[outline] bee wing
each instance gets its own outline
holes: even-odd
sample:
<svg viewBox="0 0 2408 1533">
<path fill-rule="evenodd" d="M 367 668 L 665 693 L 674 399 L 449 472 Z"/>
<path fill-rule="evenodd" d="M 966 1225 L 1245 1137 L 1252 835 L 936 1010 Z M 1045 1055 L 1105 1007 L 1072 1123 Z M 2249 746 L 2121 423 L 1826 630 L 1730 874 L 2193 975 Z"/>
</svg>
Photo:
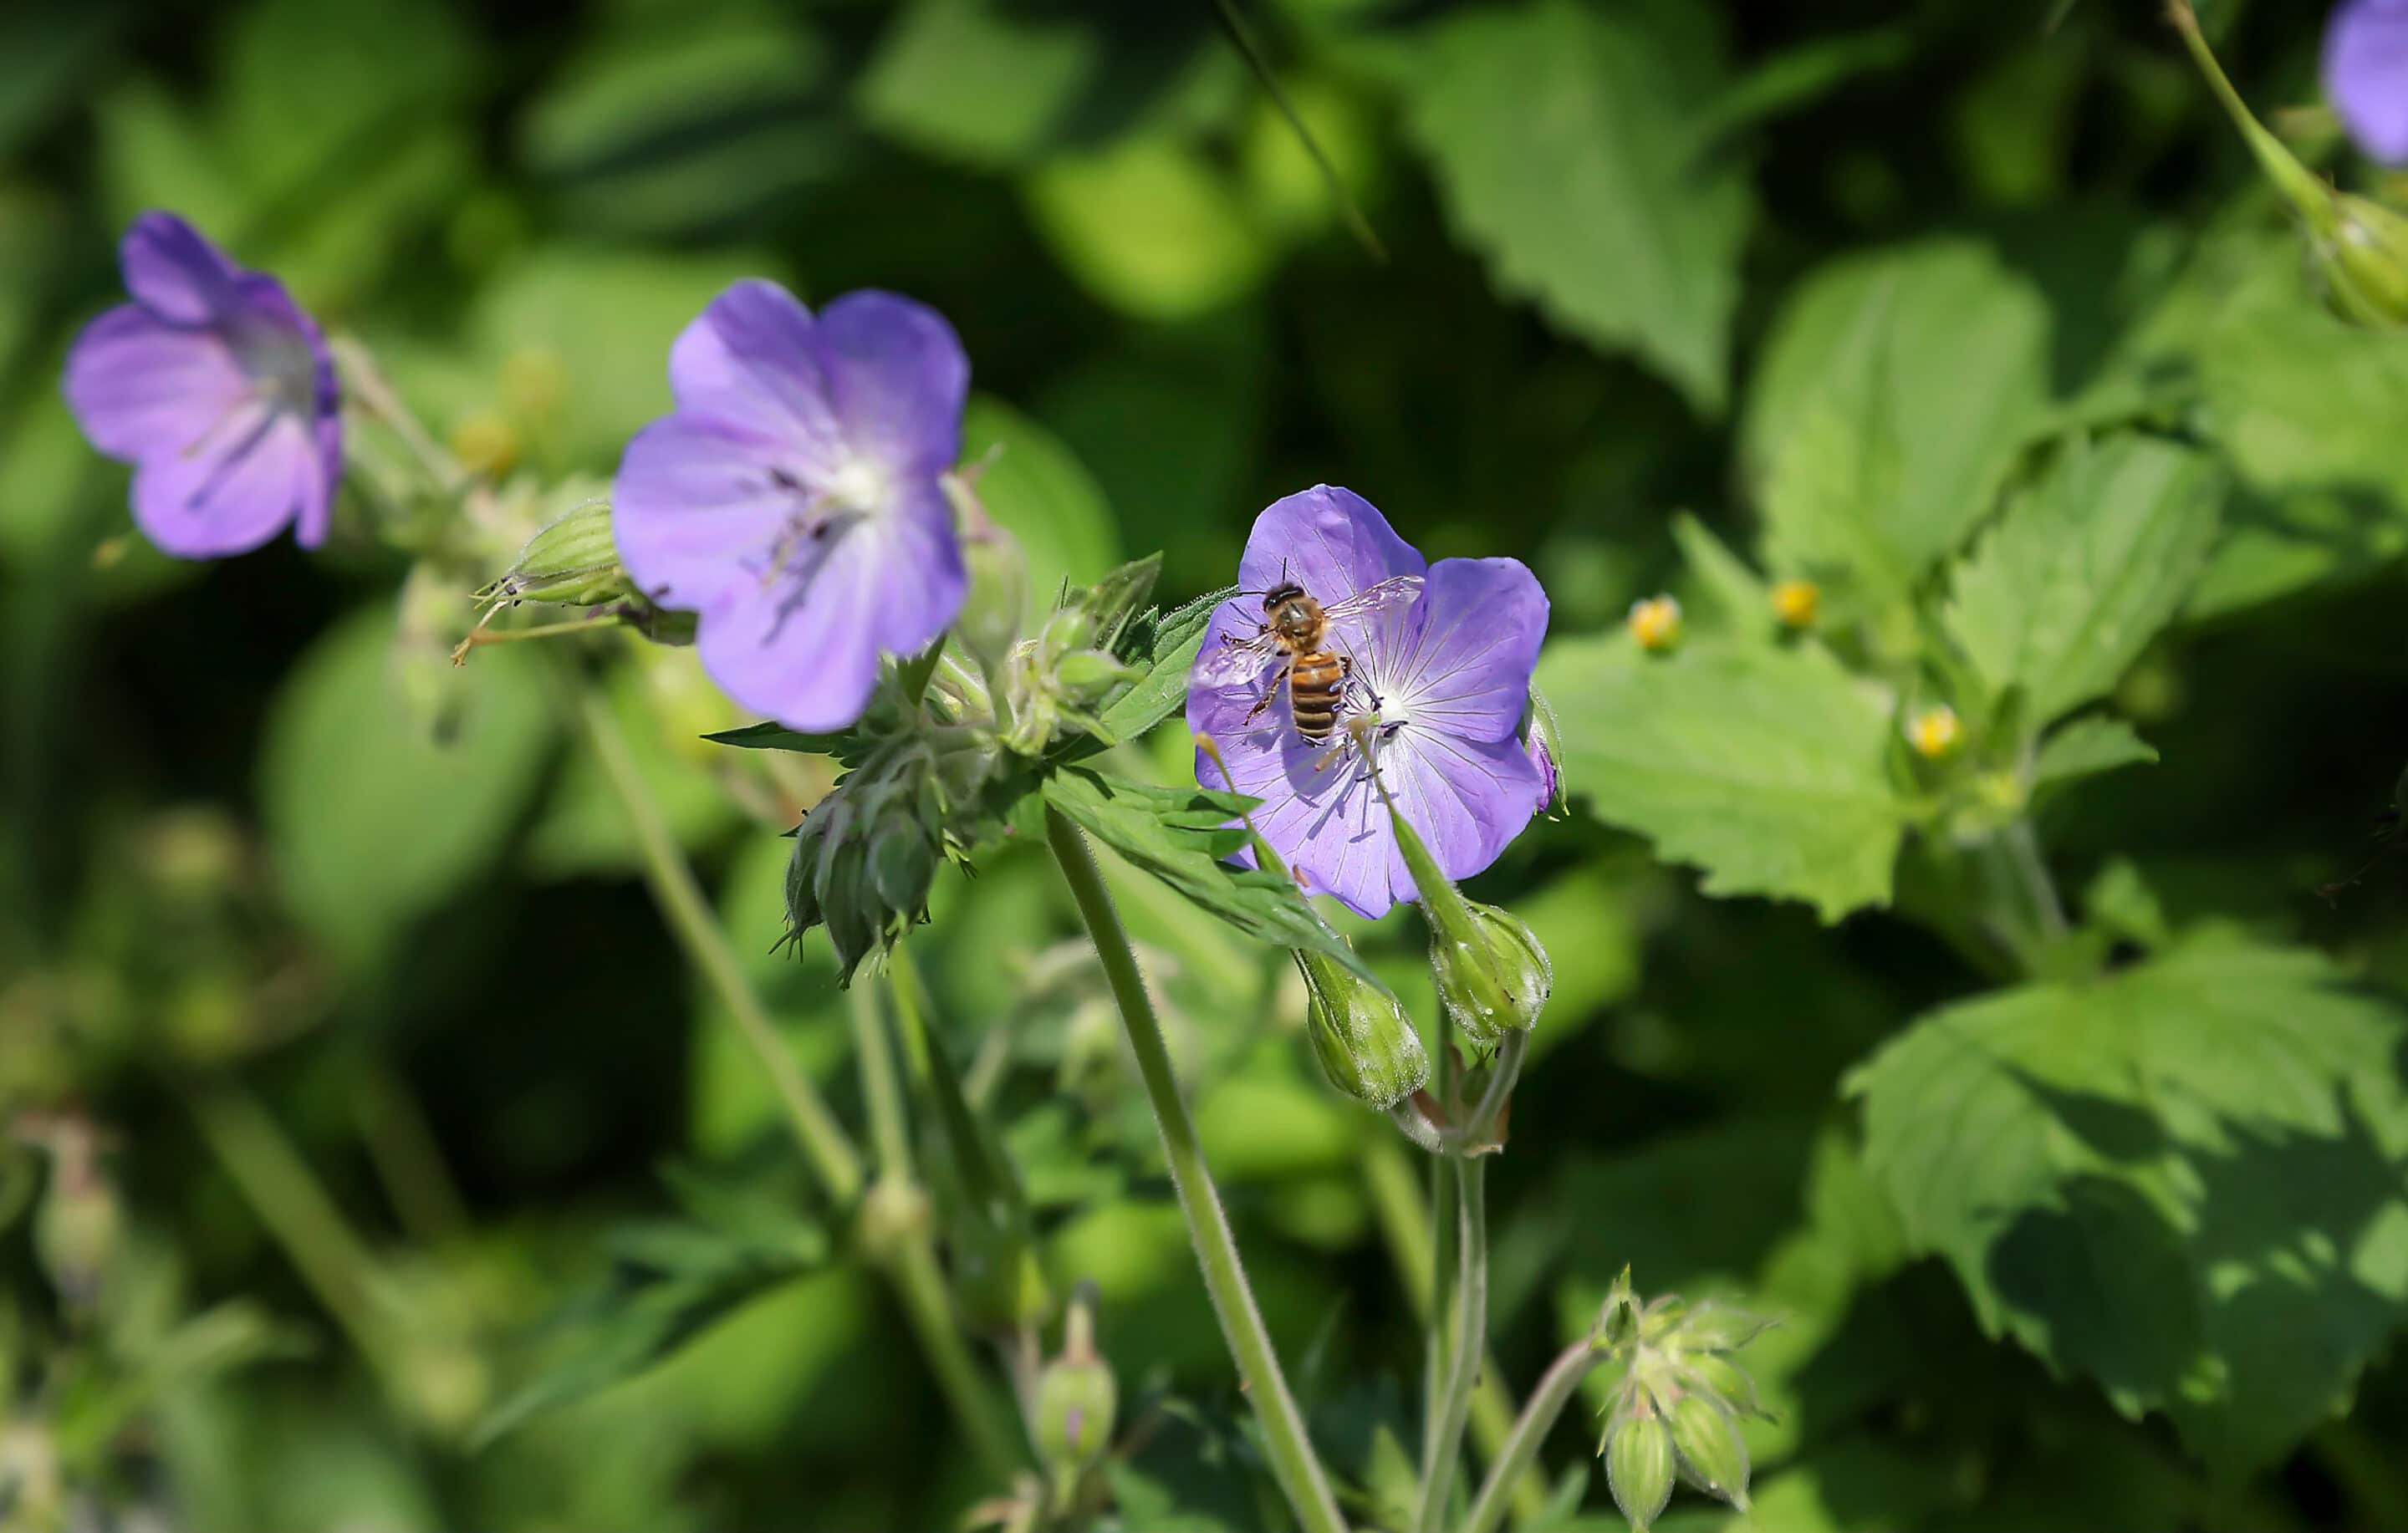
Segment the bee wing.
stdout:
<svg viewBox="0 0 2408 1533">
<path fill-rule="evenodd" d="M 1325 609 L 1324 617 L 1330 621 L 1369 618 L 1375 620 L 1409 609 L 1423 590 L 1423 578 L 1416 576 L 1406 575 L 1388 578 Z"/>
<path fill-rule="evenodd" d="M 1259 679 L 1266 664 L 1278 652 L 1275 636 L 1265 633 L 1246 640 L 1229 640 L 1226 635 L 1224 643 L 1200 654 L 1194 676 L 1194 683 L 1208 689 L 1252 683 Z"/>
</svg>

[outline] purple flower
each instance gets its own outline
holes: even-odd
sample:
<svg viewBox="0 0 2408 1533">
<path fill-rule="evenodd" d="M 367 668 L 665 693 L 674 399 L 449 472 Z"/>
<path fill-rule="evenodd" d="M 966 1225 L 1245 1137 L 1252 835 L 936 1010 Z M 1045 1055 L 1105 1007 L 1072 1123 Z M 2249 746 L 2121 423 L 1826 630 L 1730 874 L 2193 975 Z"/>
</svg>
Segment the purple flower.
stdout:
<svg viewBox="0 0 2408 1533">
<path fill-rule="evenodd" d="M 2323 74 L 2326 92 L 2352 138 L 2367 155 L 2388 165 L 2408 163 L 2408 0 L 2344 0 L 2330 15 L 2323 47 Z"/>
<path fill-rule="evenodd" d="M 1320 486 L 1273 503 L 1257 518 L 1240 563 L 1241 595 L 1224 605 L 1208 627 L 1188 694 L 1190 730 L 1211 737 L 1228 766 L 1226 777 L 1199 748 L 1197 780 L 1264 800 L 1253 822 L 1309 891 L 1331 895 L 1370 918 L 1415 895 L 1385 810 L 1358 755 L 1342 728 L 1325 743 L 1304 738 L 1283 695 L 1248 722 L 1264 695 L 1283 675 L 1273 657 L 1228 680 L 1239 648 L 1259 634 L 1262 592 L 1290 580 L 1336 611 L 1329 623 L 1328 649 L 1352 662 L 1339 717 L 1377 713 L 1375 755 L 1389 793 L 1450 879 L 1466 879 L 1486 868 L 1546 802 L 1548 774 L 1519 737 L 1549 603 L 1531 571 L 1512 558 L 1449 559 L 1428 566 L 1367 501 L 1344 489 Z"/>
<path fill-rule="evenodd" d="M 343 459 L 335 368 L 319 327 L 274 277 L 239 268 L 179 217 L 152 211 L 136 219 L 121 242 L 122 275 L 134 301 L 95 317 L 77 339 L 66 363 L 64 394 L 85 435 L 103 453 L 136 464 L 131 504 L 136 523 L 154 546 L 178 558 L 204 558 L 249 552 L 293 524 L 298 543 L 313 548 L 324 537 Z"/>
<path fill-rule="evenodd" d="M 668 367 L 676 408 L 630 442 L 617 476 L 614 531 L 623 562 L 639 589 L 657 603 L 699 613 L 697 646 L 706 670 L 732 699 L 799 731 L 838 730 L 859 718 L 876 683 L 881 653 L 913 653 L 943 632 L 961 609 L 968 584 L 941 478 L 958 455 L 968 366 L 953 330 L 933 309 L 888 293 L 858 292 L 833 300 L 816 318 L 779 284 L 747 279 L 721 294 L 675 342 Z"/>
</svg>

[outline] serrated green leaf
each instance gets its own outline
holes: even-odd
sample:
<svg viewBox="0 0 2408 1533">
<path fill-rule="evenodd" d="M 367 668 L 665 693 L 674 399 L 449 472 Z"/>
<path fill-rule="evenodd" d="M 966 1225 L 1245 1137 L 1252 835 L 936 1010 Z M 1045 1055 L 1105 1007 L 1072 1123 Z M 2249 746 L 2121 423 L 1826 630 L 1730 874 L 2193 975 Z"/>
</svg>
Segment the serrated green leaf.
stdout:
<svg viewBox="0 0 2408 1533">
<path fill-rule="evenodd" d="M 2047 409 L 2050 318 L 2042 294 L 1980 244 L 1944 239 L 1833 261 L 1803 281 L 1775 324 L 1742 425 L 1742 465 L 1766 518 L 1768 562 L 1777 573 L 1844 571 L 1879 589 L 1902 590 L 1961 541 L 1990 507 L 2016 454 Z"/>
<path fill-rule="evenodd" d="M 1807 901 L 1828 921 L 1890 897 L 1891 867 L 1909 811 L 1885 773 L 1890 709 L 1815 646 L 1784 648 L 1701 638 L 1670 656 L 1650 655 L 1617 635 L 1555 645 L 1542 656 L 1535 680 L 1557 704 L 1570 792 L 1599 818 L 1654 838 L 1659 856 L 1705 869 L 1704 891 L 1716 895 L 1754 894 Z"/>
<path fill-rule="evenodd" d="M 1382 984 L 1344 939 L 1320 920 L 1293 883 L 1277 874 L 1237 867 L 1223 860 L 1248 844 L 1247 832 L 1234 822 L 1257 802 L 1250 797 L 1199 788 L 1171 789 L 1111 778 L 1084 767 L 1066 766 L 1047 777 L 1041 791 L 1046 803 L 1134 865 L 1249 937 L 1289 948 L 1312 949 L 1329 954 L 1373 984 Z"/>
<path fill-rule="evenodd" d="M 2132 765 L 2155 765 L 2159 759 L 2158 752 L 2120 719 L 2094 715 L 2071 721 L 2051 734 L 2042 743 L 2033 765 L 2032 786 L 2036 790 Z"/>
<path fill-rule="evenodd" d="M 2214 542 L 2223 481 L 2208 453 L 2158 439 L 2125 435 L 2091 448 L 2075 437 L 2041 480 L 2014 499 L 2001 521 L 1957 569 L 1946 625 L 1996 693 L 2024 687 L 2029 721 L 2041 725 L 2108 692 L 2180 606 Z"/>
<path fill-rule="evenodd" d="M 827 1255 L 828 1242 L 817 1226 L 793 1221 L 781 1230 L 733 1232 L 689 1225 L 644 1225 L 623 1229 L 613 1237 L 613 1268 L 565 1305 L 547 1328 L 560 1337 L 547 1364 L 480 1422 L 474 1438 L 487 1444 L 535 1415 L 567 1405 L 634 1378 L 663 1362 L 695 1337 L 761 1296 L 818 1268 Z"/>
<path fill-rule="evenodd" d="M 2399 1077 L 2403 1015 L 2397 1001 L 2358 988 L 2321 955 L 2220 938 L 2200 940 L 2093 982 L 2028 985 L 1928 1014 L 1858 1069 L 1847 1088 L 1864 1102 L 1867 1166 L 1897 1207 L 1912 1245 L 1948 1259 L 1989 1330 L 2008 1333 L 2058 1368 L 2090 1375 L 2126 1415 L 2165 1411 L 2196 1454 L 2234 1478 L 2280 1455 L 2318 1423 L 2346 1408 L 2355 1377 L 2408 1313 L 2408 1096 Z"/>
<path fill-rule="evenodd" d="M 1712 12 L 1673 0 L 1592 10 L 1560 0 L 1541 1 L 1474 13 L 1435 28 L 1405 71 L 1407 128 L 1430 158 L 1453 225 L 1487 256 L 1498 290 L 1533 300 L 1563 329 L 1607 351 L 1634 351 L 1706 413 L 1726 403 L 1727 335 L 1753 205 L 1742 163 L 1706 153 L 1697 107 L 1723 87 L 1722 46 Z"/>
</svg>

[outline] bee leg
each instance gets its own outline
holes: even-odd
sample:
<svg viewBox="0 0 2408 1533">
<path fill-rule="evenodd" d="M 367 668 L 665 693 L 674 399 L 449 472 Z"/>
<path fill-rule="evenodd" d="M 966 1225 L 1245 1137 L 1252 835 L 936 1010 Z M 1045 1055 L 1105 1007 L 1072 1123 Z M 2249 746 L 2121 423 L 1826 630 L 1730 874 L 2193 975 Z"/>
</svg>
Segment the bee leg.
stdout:
<svg viewBox="0 0 2408 1533">
<path fill-rule="evenodd" d="M 1269 708 L 1278 695 L 1281 681 L 1276 679 L 1265 689 L 1241 724 L 1241 730 L 1250 725 Z"/>
</svg>

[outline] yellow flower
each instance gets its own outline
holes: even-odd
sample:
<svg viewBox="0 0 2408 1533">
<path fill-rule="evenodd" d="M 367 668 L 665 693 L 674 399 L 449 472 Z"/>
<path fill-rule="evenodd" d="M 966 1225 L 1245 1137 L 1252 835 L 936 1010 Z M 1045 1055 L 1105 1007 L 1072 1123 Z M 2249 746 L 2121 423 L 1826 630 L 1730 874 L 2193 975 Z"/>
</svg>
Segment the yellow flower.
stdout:
<svg viewBox="0 0 2408 1533">
<path fill-rule="evenodd" d="M 1682 635 L 1682 612 L 1678 601 L 1668 594 L 1636 601 L 1628 611 L 1627 625 L 1632 637 L 1643 649 L 1657 652 L 1669 651 L 1678 643 Z"/>
<path fill-rule="evenodd" d="M 1963 730 L 1960 720 L 1951 708 L 1943 704 L 1916 713 L 1907 722 L 1906 736 L 1914 750 L 1926 759 L 1938 760 L 1950 754 L 1962 743 Z"/>
<path fill-rule="evenodd" d="M 1816 619 L 1819 604 L 1819 588 L 1813 581 L 1799 579 L 1777 581 L 1770 594 L 1771 606 L 1778 620 L 1788 628 L 1803 630 L 1812 626 Z"/>
</svg>

